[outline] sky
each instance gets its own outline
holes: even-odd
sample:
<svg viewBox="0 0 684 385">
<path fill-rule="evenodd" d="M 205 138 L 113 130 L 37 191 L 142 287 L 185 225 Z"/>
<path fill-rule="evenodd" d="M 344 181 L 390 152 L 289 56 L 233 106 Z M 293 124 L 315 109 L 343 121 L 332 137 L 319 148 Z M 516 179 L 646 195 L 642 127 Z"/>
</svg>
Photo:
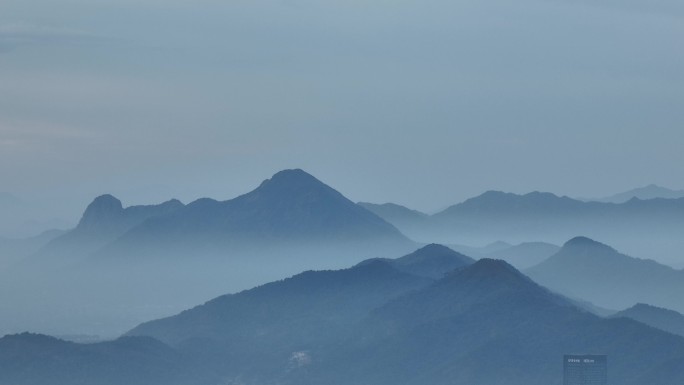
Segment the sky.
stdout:
<svg viewBox="0 0 684 385">
<path fill-rule="evenodd" d="M 2 0 L 0 6 L 0 189 L 30 200 L 40 201 L 74 219 L 97 194 L 112 193 L 127 205 L 155 203 L 175 197 L 187 203 L 202 196 L 225 200 L 249 191 L 280 169 L 302 168 L 356 201 L 395 202 L 430 213 L 491 189 L 522 193 L 537 190 L 572 196 L 600 197 L 651 183 L 684 190 L 684 6 L 681 0 L 318 0 Z"/>
</svg>

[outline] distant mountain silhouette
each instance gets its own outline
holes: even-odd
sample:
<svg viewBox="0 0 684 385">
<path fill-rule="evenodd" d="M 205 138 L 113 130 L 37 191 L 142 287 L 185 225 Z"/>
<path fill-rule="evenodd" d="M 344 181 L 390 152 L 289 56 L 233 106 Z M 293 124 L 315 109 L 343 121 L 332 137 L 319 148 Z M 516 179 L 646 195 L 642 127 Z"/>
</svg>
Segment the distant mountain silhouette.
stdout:
<svg viewBox="0 0 684 385">
<path fill-rule="evenodd" d="M 222 248 L 243 245 L 250 247 L 273 244 L 293 244 L 372 243 L 383 242 L 399 244 L 405 247 L 411 244 L 396 228 L 371 212 L 347 199 L 341 194 L 302 170 L 296 169 L 282 171 L 265 181 L 255 190 L 231 200 L 221 202 L 210 199 L 201 199 L 191 203 L 171 216 L 150 220 L 132 229 L 114 244 L 109 251 L 126 250 L 140 246 L 154 250 L 156 246 L 187 245 Z"/>
<path fill-rule="evenodd" d="M 629 318 L 648 325 L 677 335 L 684 336 L 684 315 L 675 311 L 640 303 L 632 307 L 617 313 L 613 315 L 614 318 L 621 317 Z"/>
<path fill-rule="evenodd" d="M 359 202 L 358 204 L 379 216 L 389 221 L 396 220 L 398 221 L 403 220 L 414 220 L 428 217 L 428 215 L 419 211 L 407 208 L 407 207 L 392 203 L 377 204 L 365 202 Z"/>
<path fill-rule="evenodd" d="M 492 216 L 497 217 L 523 214 L 527 216 L 532 215 L 555 215 L 573 213 L 584 206 L 584 203 L 567 197 L 559 197 L 551 193 L 533 192 L 523 195 L 519 195 L 511 193 L 506 193 L 498 191 L 488 191 L 477 197 L 469 199 L 463 202 L 452 206 L 434 215 L 435 219 L 447 219 L 451 217 L 479 215 L 477 216 Z"/>
<path fill-rule="evenodd" d="M 398 228 L 401 232 L 411 232 L 415 226 L 424 226 L 427 222 L 429 216 L 425 213 L 392 203 L 377 204 L 365 202 L 359 202 L 358 204 L 377 215 Z"/>
<path fill-rule="evenodd" d="M 596 201 L 614 203 L 623 203 L 635 198 L 642 200 L 646 200 L 659 198 L 674 199 L 684 198 L 684 190 L 674 190 L 653 184 L 650 185 L 633 189 L 628 191 L 616 194 L 608 197 L 596 199 L 582 199 L 590 201 L 592 200 Z"/>
<path fill-rule="evenodd" d="M 161 217 L 169 215 L 183 208 L 183 204 L 177 200 L 170 200 L 159 205 L 135 206 L 124 208 L 119 200 L 110 195 L 103 195 L 96 198 L 86 209 L 76 228 L 53 240 L 44 247 L 39 256 L 56 256 L 65 257 L 71 260 L 78 259 L 95 251 L 113 241 L 131 229 L 154 217 Z"/>
<path fill-rule="evenodd" d="M 471 264 L 475 262 L 472 258 L 457 252 L 445 246 L 436 244 L 430 244 L 405 256 L 395 259 L 381 259 L 391 265 L 398 270 L 419 276 L 435 279 L 440 279 L 446 274 L 454 270 Z M 363 261 L 361 264 L 367 264 L 379 259 Z"/>
<path fill-rule="evenodd" d="M 490 191 L 452 206 L 436 214 L 411 222 L 409 217 L 404 217 L 401 222 L 394 223 L 411 239 L 424 242 L 434 242 L 451 245 L 465 244 L 470 245 L 485 244 L 502 240 L 509 243 L 542 242 L 558 244 L 580 233 L 594 238 L 603 239 L 634 255 L 647 255 L 667 263 L 678 261 L 684 246 L 684 239 L 680 236 L 684 231 L 684 198 L 674 199 L 656 199 L 642 200 L 634 198 L 623 203 L 587 202 L 543 192 L 534 192 L 522 195 L 497 191 Z M 384 218 L 391 223 L 397 220 L 387 214 Z"/>
<path fill-rule="evenodd" d="M 623 254 L 608 246 L 585 237 L 576 237 L 567 242 L 555 255 L 526 271 L 535 281 L 569 297 L 588 300 L 599 306 L 610 308 L 625 308 L 639 302 L 647 303 L 677 310 L 684 311 L 684 299 L 679 296 L 673 296 L 672 293 L 684 292 L 684 272 L 672 268 L 653 261 L 634 258 Z"/>
</svg>

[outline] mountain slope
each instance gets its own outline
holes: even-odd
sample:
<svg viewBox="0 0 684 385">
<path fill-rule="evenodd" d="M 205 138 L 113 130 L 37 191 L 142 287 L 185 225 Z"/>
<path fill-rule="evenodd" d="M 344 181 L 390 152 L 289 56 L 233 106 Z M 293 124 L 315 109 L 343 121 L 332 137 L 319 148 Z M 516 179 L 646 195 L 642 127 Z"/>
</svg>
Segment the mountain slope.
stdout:
<svg viewBox="0 0 684 385">
<path fill-rule="evenodd" d="M 395 226 L 404 233 L 410 233 L 415 231 L 419 228 L 425 226 L 428 222 L 429 216 L 426 214 L 419 211 L 410 209 L 400 205 L 392 203 L 377 204 L 365 202 L 359 202 L 358 204 Z"/>
<path fill-rule="evenodd" d="M 349 269 L 332 271 L 308 271 L 289 278 L 235 294 L 222 296 L 175 316 L 142 324 L 126 334 L 151 336 L 174 345 L 193 339 L 239 340 L 251 337 L 285 339 L 307 341 L 346 327 L 364 316 L 373 308 L 402 293 L 428 284 L 430 280 L 398 271 L 385 261 L 375 260 Z"/>
<path fill-rule="evenodd" d="M 528 274 L 537 282 L 569 297 L 585 299 L 599 306 L 610 308 L 626 308 L 640 302 L 684 311 L 684 299 L 671 294 L 684 292 L 684 273 L 653 261 L 634 258 L 620 253 L 608 246 L 585 237 L 576 237 L 567 242 L 557 253 L 542 263 L 527 270 Z"/>
</svg>

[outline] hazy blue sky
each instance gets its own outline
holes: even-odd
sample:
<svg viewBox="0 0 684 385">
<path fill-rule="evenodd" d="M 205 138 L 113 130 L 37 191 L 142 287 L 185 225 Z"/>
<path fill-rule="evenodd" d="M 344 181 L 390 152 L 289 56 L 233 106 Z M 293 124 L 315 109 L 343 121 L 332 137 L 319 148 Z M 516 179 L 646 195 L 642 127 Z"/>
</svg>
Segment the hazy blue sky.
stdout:
<svg viewBox="0 0 684 385">
<path fill-rule="evenodd" d="M 600 196 L 651 183 L 684 189 L 684 7 L 681 0 L 373 0 L 221 0 L 2 0 L 0 10 L 0 190 L 38 199 L 50 196 L 70 207 L 87 203 L 94 195 L 111 191 L 127 204 L 148 203 L 176 197 L 186 202 L 201 196 L 226 199 L 247 191 L 279 169 L 302 167 L 355 200 L 392 201 L 431 211 L 491 189 L 519 192 L 542 190 L 577 196 Z"/>
</svg>

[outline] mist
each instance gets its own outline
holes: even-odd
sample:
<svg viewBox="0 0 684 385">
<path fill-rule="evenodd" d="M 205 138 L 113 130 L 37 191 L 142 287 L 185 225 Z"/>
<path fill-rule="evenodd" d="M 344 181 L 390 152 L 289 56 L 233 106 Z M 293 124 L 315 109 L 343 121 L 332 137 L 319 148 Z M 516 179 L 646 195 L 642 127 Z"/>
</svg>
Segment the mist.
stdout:
<svg viewBox="0 0 684 385">
<path fill-rule="evenodd" d="M 684 383 L 684 301 L 674 294 L 684 292 L 684 49 L 684 4 L 673 0 L 432 0 L 422 1 L 198 0 L 5 0 L 0 11 L 0 385 L 355 385 L 359 384 L 570 385 L 670 385 Z"/>
</svg>

